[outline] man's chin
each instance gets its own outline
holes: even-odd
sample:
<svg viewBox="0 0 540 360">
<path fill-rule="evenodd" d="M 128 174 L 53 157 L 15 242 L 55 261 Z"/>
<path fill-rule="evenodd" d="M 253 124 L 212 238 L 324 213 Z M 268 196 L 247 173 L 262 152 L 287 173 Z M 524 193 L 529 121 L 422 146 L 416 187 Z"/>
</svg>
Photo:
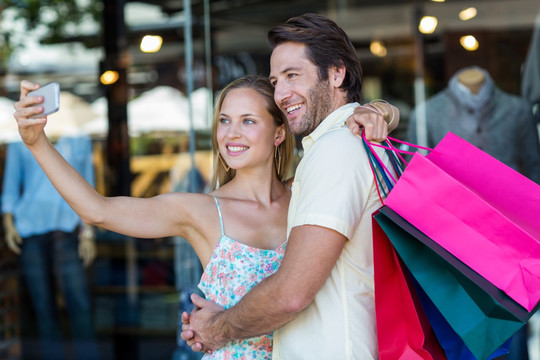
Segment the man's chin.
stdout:
<svg viewBox="0 0 540 360">
<path fill-rule="evenodd" d="M 302 119 L 299 117 L 296 117 L 292 118 L 287 118 L 290 132 L 294 135 L 300 135 L 305 131 L 302 127 Z"/>
</svg>

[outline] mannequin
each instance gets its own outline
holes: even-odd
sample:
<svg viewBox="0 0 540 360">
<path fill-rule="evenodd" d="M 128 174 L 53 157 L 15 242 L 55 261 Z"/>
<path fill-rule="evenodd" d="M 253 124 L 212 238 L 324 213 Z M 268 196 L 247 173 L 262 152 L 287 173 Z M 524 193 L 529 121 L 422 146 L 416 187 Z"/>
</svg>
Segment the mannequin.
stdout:
<svg viewBox="0 0 540 360">
<path fill-rule="evenodd" d="M 484 69 L 477 66 L 462 68 L 452 76 L 446 88 L 412 110 L 409 124 L 408 139 L 413 143 L 417 142 L 416 137 L 416 114 L 419 107 L 425 107 L 426 119 L 427 146 L 432 148 L 436 146 L 448 132 L 452 132 L 477 147 L 536 182 L 540 184 L 540 146 L 535 124 L 529 104 L 525 99 L 505 92 L 498 88 L 488 72 Z"/>
<path fill-rule="evenodd" d="M 78 359 L 99 359 L 90 309 L 90 295 L 85 268 L 91 264 L 96 256 L 93 227 L 82 224 L 80 219 L 54 189 L 27 148 L 20 142 L 8 144 L 2 194 L 2 218 L 5 234 L 5 240 L 9 249 L 20 256 L 21 268 L 36 315 L 36 320 L 40 337 L 42 358 L 60 360 L 65 357 L 57 305 L 57 286 L 63 296 L 71 326 L 74 349 Z M 92 154 L 90 138 L 75 129 L 80 125 L 72 120 L 69 111 L 69 95 L 61 94 L 61 112 L 48 116 L 48 123 L 56 122 L 56 126 L 52 127 L 50 135 L 56 139 L 55 146 L 81 173 L 92 185 L 94 181 Z"/>
<path fill-rule="evenodd" d="M 457 77 L 458 81 L 465 86 L 470 90 L 472 94 L 477 95 L 485 82 L 485 78 L 484 73 L 477 68 L 468 68 L 459 73 Z"/>
</svg>

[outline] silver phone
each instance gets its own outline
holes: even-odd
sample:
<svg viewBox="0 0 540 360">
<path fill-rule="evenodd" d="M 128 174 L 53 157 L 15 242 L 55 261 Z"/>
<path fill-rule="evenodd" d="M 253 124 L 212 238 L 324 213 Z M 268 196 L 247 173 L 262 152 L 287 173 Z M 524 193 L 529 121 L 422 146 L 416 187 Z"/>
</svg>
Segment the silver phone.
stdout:
<svg viewBox="0 0 540 360">
<path fill-rule="evenodd" d="M 59 110 L 60 102 L 60 88 L 59 83 L 55 82 L 51 82 L 43 86 L 36 90 L 29 92 L 27 96 L 43 96 L 43 103 L 39 104 L 44 109 L 42 113 L 34 115 L 30 118 L 38 118 L 46 116 L 56 112 Z"/>
</svg>

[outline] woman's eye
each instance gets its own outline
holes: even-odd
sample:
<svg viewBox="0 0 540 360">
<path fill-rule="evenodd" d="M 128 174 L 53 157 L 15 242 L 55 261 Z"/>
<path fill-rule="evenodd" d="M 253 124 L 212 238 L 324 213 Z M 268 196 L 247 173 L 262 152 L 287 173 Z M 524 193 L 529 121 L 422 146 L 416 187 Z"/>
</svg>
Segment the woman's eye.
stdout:
<svg viewBox="0 0 540 360">
<path fill-rule="evenodd" d="M 248 119 L 244 119 L 244 123 L 247 124 L 251 124 L 255 123 L 255 121 L 251 119 L 247 118 Z"/>
<path fill-rule="evenodd" d="M 228 123 L 228 119 L 224 118 L 219 118 L 219 123 L 224 123 L 222 124 Z"/>
</svg>

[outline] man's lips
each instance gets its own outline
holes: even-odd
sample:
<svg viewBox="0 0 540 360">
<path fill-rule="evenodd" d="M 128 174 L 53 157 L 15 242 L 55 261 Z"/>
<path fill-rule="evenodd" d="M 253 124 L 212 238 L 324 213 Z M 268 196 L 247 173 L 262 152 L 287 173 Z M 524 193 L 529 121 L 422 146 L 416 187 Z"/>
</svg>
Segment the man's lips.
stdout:
<svg viewBox="0 0 540 360">
<path fill-rule="evenodd" d="M 293 113 L 299 109 L 302 108 L 303 104 L 296 104 L 294 105 L 286 106 L 285 108 L 286 112 L 288 115 Z"/>
</svg>

